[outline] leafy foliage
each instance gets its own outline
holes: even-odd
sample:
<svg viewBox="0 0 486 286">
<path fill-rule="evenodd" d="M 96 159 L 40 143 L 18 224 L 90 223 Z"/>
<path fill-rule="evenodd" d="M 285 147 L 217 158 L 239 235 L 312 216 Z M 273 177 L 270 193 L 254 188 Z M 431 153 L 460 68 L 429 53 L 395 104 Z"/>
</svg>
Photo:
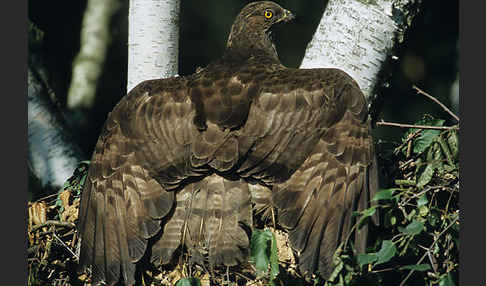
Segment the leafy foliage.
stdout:
<svg viewBox="0 0 486 286">
<path fill-rule="evenodd" d="M 390 185 L 376 193 L 373 199 L 378 204 L 361 212 L 357 222 L 365 220 L 377 210 L 381 218 L 381 225 L 371 228 L 371 240 L 376 242 L 364 253 L 358 254 L 351 259 L 346 259 L 346 264 L 340 274 L 340 278 L 326 283 L 330 285 L 397 285 L 397 281 L 401 281 L 398 285 L 455 285 L 458 276 L 459 232 L 459 209 L 458 205 L 459 187 L 458 137 L 456 129 L 438 130 L 410 129 L 404 136 L 402 141 L 386 159 L 382 157 L 379 164 L 389 172 L 384 175 L 393 179 Z M 417 125 L 443 126 L 444 120 L 435 119 L 426 115 Z"/>
<path fill-rule="evenodd" d="M 87 175 L 89 162 L 84 161 L 79 164 L 74 173 L 66 182 L 63 187 L 56 193 L 33 202 L 28 203 L 29 220 L 28 223 L 28 285 L 70 285 L 83 282 L 88 278 L 83 274 L 79 276 L 76 274 L 78 238 L 76 234 L 75 222 L 77 221 L 81 190 Z"/>
</svg>

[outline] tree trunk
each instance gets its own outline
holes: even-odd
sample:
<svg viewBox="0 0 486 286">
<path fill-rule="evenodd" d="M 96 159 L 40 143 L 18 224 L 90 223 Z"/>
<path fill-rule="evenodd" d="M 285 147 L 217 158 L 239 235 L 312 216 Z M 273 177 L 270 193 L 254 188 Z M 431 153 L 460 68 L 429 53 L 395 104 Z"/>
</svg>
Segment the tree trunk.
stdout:
<svg viewBox="0 0 486 286">
<path fill-rule="evenodd" d="M 68 93 L 67 104 L 68 108 L 72 110 L 80 108 L 91 108 L 95 99 L 96 90 L 99 78 L 102 72 L 107 50 L 111 40 L 110 31 L 110 22 L 118 10 L 121 6 L 120 0 L 88 0 L 87 6 L 84 14 L 81 32 L 81 45 L 80 50 L 73 63 L 73 69 L 70 87 Z"/>
<path fill-rule="evenodd" d="M 129 29 L 128 40 L 129 44 L 128 61 L 128 68 L 127 91 L 129 91 L 142 81 L 150 79 L 171 77 L 178 74 L 179 24 L 178 26 L 179 16 L 180 0 L 131 0 L 129 7 Z"/>
<path fill-rule="evenodd" d="M 43 32 L 36 28 L 29 20 L 28 38 L 29 42 L 28 71 L 28 155 L 29 183 L 29 192 L 34 193 L 40 190 L 49 190 L 61 188 L 66 180 L 71 176 L 79 161 L 83 161 L 84 157 L 81 150 L 74 140 L 66 127 L 65 118 L 55 103 L 57 99 L 53 91 L 49 86 L 49 74 L 45 65 L 42 52 L 43 48 Z"/>
<path fill-rule="evenodd" d="M 53 104 L 47 94 L 47 88 L 31 66 L 28 69 L 28 160 L 29 170 L 40 182 L 42 188 L 49 187 L 57 189 L 61 188 L 66 180 L 71 176 L 79 161 L 83 161 L 81 149 L 73 141 L 64 125 L 62 116 Z"/>
<path fill-rule="evenodd" d="M 346 72 L 357 81 L 367 100 L 370 107 L 371 118 L 374 121 L 380 107 L 376 107 L 379 103 L 372 107 L 378 87 L 387 80 L 382 73 L 388 58 L 393 55 L 393 49 L 401 43 L 405 32 L 417 12 L 419 0 L 373 0 L 369 1 L 353 0 L 329 0 L 314 36 L 308 45 L 300 68 L 338 68 Z M 355 233 L 355 245 L 360 253 L 365 252 L 367 227 L 366 225 Z M 373 222 L 378 223 L 378 212 L 373 215 Z"/>
<path fill-rule="evenodd" d="M 393 48 L 397 42 L 402 43 L 404 33 L 416 12 L 415 5 L 421 0 L 376 0 L 370 1 L 348 0 L 329 0 L 326 8 L 316 31 L 306 50 L 305 55 L 301 64 L 301 68 L 333 67 L 342 69 L 352 76 L 359 84 L 369 102 L 371 102 L 374 88 L 380 81 L 378 75 L 387 57 L 391 56 Z"/>
</svg>

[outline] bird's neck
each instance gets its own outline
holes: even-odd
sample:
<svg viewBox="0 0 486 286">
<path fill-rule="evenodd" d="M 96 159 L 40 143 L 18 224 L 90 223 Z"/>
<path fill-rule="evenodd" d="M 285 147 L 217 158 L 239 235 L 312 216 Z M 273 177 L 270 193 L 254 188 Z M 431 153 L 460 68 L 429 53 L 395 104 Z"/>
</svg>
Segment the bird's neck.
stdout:
<svg viewBox="0 0 486 286">
<path fill-rule="evenodd" d="M 226 50 L 224 56 L 235 60 L 240 60 L 244 61 L 250 58 L 259 57 L 263 57 L 279 63 L 279 59 L 275 47 L 271 41 L 267 33 L 263 32 L 261 33 L 257 33 L 249 34 L 243 33 L 234 35 L 230 35 L 228 40 Z"/>
</svg>

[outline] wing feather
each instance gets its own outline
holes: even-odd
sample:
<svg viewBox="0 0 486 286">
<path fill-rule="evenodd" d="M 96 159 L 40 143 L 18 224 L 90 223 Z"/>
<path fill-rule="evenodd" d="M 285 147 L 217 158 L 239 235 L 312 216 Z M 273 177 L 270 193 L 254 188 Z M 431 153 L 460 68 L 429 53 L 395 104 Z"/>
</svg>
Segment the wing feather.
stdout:
<svg viewBox="0 0 486 286">
<path fill-rule="evenodd" d="M 93 281 L 99 282 L 103 281 L 109 285 L 113 285 L 122 277 L 127 284 L 134 284 L 135 264 L 145 254 L 149 240 L 161 231 L 161 219 L 169 215 L 174 205 L 174 192 L 167 191 L 194 173 L 186 163 L 190 156 L 190 145 L 192 139 L 192 130 L 171 131 L 166 122 L 175 121 L 180 130 L 189 124 L 192 110 L 190 100 L 179 100 L 166 91 L 158 89 L 161 82 L 182 84 L 181 79 L 148 81 L 139 85 L 120 102 L 109 115 L 94 151 L 88 176 L 82 195 L 78 228 L 82 240 L 80 260 L 81 271 L 88 265 L 93 265 Z M 163 115 L 164 106 L 173 110 Z"/>
<path fill-rule="evenodd" d="M 291 73 L 296 86 L 308 86 L 313 88 L 306 89 L 298 87 L 294 90 L 285 84 L 267 83 L 275 91 L 269 92 L 264 90 L 257 96 L 251 107 L 246 125 L 242 130 L 243 145 L 250 145 L 247 161 L 243 163 L 238 171 L 243 176 L 262 181 L 272 186 L 272 204 L 277 207 L 279 224 L 289 229 L 289 237 L 292 247 L 299 252 L 299 267 L 302 273 L 311 274 L 318 270 L 324 278 L 328 278 L 333 269 L 332 257 L 339 244 L 346 239 L 351 228 L 351 216 L 354 209 L 362 210 L 369 205 L 370 194 L 376 186 L 376 177 L 369 172 L 372 163 L 373 149 L 369 122 L 366 121 L 367 113 L 366 101 L 357 84 L 343 71 L 332 69 L 297 70 L 283 69 L 280 73 Z M 265 124 L 271 124 L 270 132 L 260 133 L 245 128 L 258 126 L 257 120 L 262 120 L 260 114 L 266 114 Z M 362 249 L 366 242 L 366 230 L 362 230 L 356 243 L 358 249 Z M 319 81 L 323 84 L 313 84 Z"/>
</svg>

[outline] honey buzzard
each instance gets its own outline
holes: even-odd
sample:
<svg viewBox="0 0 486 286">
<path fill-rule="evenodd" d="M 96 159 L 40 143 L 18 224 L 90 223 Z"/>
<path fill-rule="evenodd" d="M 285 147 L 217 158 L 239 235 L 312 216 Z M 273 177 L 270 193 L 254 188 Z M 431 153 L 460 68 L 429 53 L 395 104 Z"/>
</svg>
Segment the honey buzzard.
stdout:
<svg viewBox="0 0 486 286">
<path fill-rule="evenodd" d="M 279 225 L 288 230 L 291 246 L 297 254 L 299 269 L 304 273 L 318 272 L 324 278 L 328 278 L 333 269 L 332 258 L 337 246 L 351 231 L 352 211 L 366 209 L 370 197 L 376 189 L 374 154 L 366 101 L 357 83 L 346 73 L 338 69 L 295 69 L 282 66 L 268 32 L 274 23 L 290 21 L 293 17 L 291 12 L 270 1 L 249 3 L 242 9 L 231 28 L 225 52 L 221 58 L 188 76 L 143 81 L 131 90 L 116 106 L 108 116 L 93 153 L 87 180 L 82 195 L 78 227 L 81 240 L 80 269 L 92 264 L 93 283 L 103 281 L 110 286 L 121 280 L 128 284 L 134 284 L 135 263 L 148 253 L 152 258 L 168 264 L 181 245 L 187 249 L 193 262 L 232 266 L 249 260 L 249 237 L 253 226 L 252 203 L 266 204 L 275 208 Z M 364 249 L 367 233 L 365 228 L 357 236 L 357 247 Z"/>
</svg>

